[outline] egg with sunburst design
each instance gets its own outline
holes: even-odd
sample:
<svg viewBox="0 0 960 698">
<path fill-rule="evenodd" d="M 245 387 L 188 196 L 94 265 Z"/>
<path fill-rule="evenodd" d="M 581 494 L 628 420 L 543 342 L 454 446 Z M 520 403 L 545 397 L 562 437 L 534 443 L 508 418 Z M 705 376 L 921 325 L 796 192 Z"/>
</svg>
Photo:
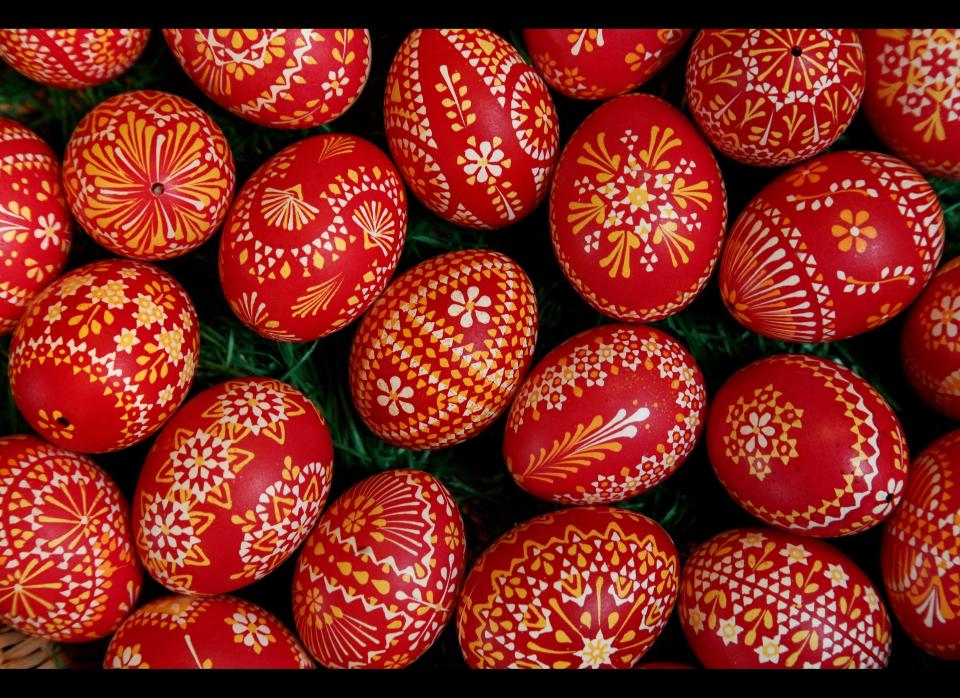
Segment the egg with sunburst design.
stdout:
<svg viewBox="0 0 960 698">
<path fill-rule="evenodd" d="M 305 394 L 282 382 L 268 378 L 245 378 L 213 386 L 187 402 L 157 436 L 141 471 L 133 501 L 134 535 L 138 553 L 150 575 L 174 592 L 206 595 L 230 592 L 259 580 L 281 565 L 304 541 L 317 520 L 328 495 L 333 471 L 333 446 L 325 418 Z"/>
<path fill-rule="evenodd" d="M 365 86 L 371 66 L 372 49 L 368 30 L 347 28 L 327 29 L 287 28 L 257 29 L 204 28 L 200 29 L 164 29 L 163 33 L 170 48 L 180 65 L 207 96 L 236 115 L 262 126 L 291 129 L 316 127 L 336 119 L 356 101 Z"/>
<path fill-rule="evenodd" d="M 63 177 L 67 200 L 79 224 L 94 240 L 116 254 L 140 260 L 161 260 L 176 257 L 195 249 L 211 237 L 227 214 L 235 183 L 234 164 L 229 144 L 218 126 L 204 111 L 180 96 L 153 90 L 142 90 L 115 95 L 98 104 L 79 123 L 70 138 L 64 156 Z"/>
<path fill-rule="evenodd" d="M 883 154 L 866 151 L 841 151 L 817 157 L 780 175 L 749 202 L 729 232 L 721 257 L 719 278 L 721 296 L 734 318 L 753 331 L 775 339 L 794 342 L 820 342 L 844 339 L 878 327 L 900 313 L 921 293 L 939 263 L 945 240 L 944 217 L 937 195 L 925 178 L 907 163 Z"/>
<path fill-rule="evenodd" d="M 403 247 L 407 221 L 406 196 L 402 180 L 387 155 L 366 140 L 350 135 L 322 134 L 292 144 L 263 164 L 242 188 L 232 208 L 220 242 L 219 270 L 224 293 L 232 309 L 249 328 L 267 338 L 284 341 L 306 341 L 325 336 L 356 319 L 385 287 L 396 266 Z"/>
<path fill-rule="evenodd" d="M 539 205 L 546 194 L 558 151 L 559 131 L 557 115 L 545 82 L 510 43 L 487 29 L 416 29 L 403 40 L 388 73 L 383 107 L 386 136 L 394 161 L 416 197 L 435 214 L 460 226 L 476 229 L 498 229 L 521 220 Z"/>
<path fill-rule="evenodd" d="M 84 642 L 109 636 L 133 609 L 142 587 L 143 573 L 133 548 L 128 505 L 114 481 L 88 457 L 53 445 L 32 436 L 0 436 L 0 623 L 8 624 L 27 634 L 62 642 Z"/>
<path fill-rule="evenodd" d="M 59 446 L 86 453 L 116 451 L 141 441 L 159 429 L 182 402 L 192 382 L 199 354 L 199 327 L 191 299 L 173 277 L 153 265 L 137 261 L 111 259 L 93 263 L 74 269 L 48 286 L 31 302 L 12 337 L 8 370 L 13 397 L 22 415 L 40 435 Z"/>
</svg>

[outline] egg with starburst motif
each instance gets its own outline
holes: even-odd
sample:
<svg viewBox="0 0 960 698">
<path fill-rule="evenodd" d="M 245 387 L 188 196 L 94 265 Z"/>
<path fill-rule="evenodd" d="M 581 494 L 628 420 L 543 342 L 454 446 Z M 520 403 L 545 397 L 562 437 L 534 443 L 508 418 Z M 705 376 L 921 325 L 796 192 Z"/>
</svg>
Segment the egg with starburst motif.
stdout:
<svg viewBox="0 0 960 698">
<path fill-rule="evenodd" d="M 402 180 L 387 155 L 367 140 L 351 135 L 322 134 L 294 143 L 272 157 L 251 176 L 239 193 L 229 214 L 220 243 L 219 269 L 223 290 L 232 309 L 248 328 L 268 338 L 283 341 L 304 341 L 320 338 L 355 320 L 385 287 L 398 262 L 405 238 L 407 219 L 406 196 Z"/>
</svg>

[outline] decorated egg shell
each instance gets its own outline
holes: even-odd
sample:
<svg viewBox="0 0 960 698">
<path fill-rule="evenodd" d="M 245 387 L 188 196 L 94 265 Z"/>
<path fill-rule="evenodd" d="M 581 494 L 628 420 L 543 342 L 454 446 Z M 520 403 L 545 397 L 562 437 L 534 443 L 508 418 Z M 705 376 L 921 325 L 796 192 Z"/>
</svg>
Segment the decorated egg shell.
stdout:
<svg viewBox="0 0 960 698">
<path fill-rule="evenodd" d="M 866 80 L 865 109 L 872 128 L 890 150 L 928 175 L 960 180 L 960 84 L 956 67 L 960 62 L 960 29 L 884 29 L 859 31 L 866 59 Z"/>
<path fill-rule="evenodd" d="M 57 447 L 32 436 L 0 436 L 0 621 L 28 634 L 61 642 L 84 642 L 109 636 L 133 608 L 142 587 L 143 573 L 133 550 L 128 507 L 120 489 L 101 468 L 85 456 Z"/>
<path fill-rule="evenodd" d="M 960 528 L 960 431 L 954 431 L 940 438 L 921 452 L 912 465 L 902 504 L 894 513 L 884 528 L 881 558 L 884 585 L 894 614 L 912 641 L 927 652 L 945 659 L 960 660 Z"/>
<path fill-rule="evenodd" d="M 754 332 L 783 341 L 814 342 L 838 340 L 857 335 L 885 323 L 913 301 L 931 277 L 941 257 L 945 237 L 943 213 L 933 188 L 914 168 L 890 156 L 864 151 L 842 151 L 819 157 L 782 174 L 752 199 L 732 227 L 720 260 L 720 291 L 725 303 L 736 319 Z"/>
<path fill-rule="evenodd" d="M 810 355 L 777 355 L 758 360 L 737 372 L 723 384 L 712 401 L 707 426 L 708 453 L 715 472 L 731 496 L 753 516 L 781 529 L 816 537 L 842 536 L 862 532 L 886 519 L 900 501 L 910 461 L 905 436 L 893 409 L 868 382 L 840 364 Z"/>
<path fill-rule="evenodd" d="M 849 125 L 856 113 L 864 92 L 864 54 L 856 32 L 850 29 L 704 29 L 694 39 L 688 61 L 686 79 L 686 95 L 691 113 L 701 129 L 716 148 L 729 157 L 748 165 L 776 167 L 794 164 L 820 153 L 836 141 Z"/>
<path fill-rule="evenodd" d="M 98 244 L 121 256 L 144 260 L 164 260 L 190 252 L 210 238 L 227 214 L 235 183 L 235 171 L 230 146 L 217 124 L 197 106 L 177 95 L 151 90 L 122 93 L 100 103 L 81 120 L 71 136 L 64 155 L 63 176 L 67 199 L 76 219 Z"/>
<path fill-rule="evenodd" d="M 465 441 L 487 427 L 510 404 L 532 360 L 538 325 L 536 293 L 524 270 L 504 254 L 486 250 L 460 250 L 428 259 L 399 276 L 373 304 L 359 325 L 352 344 L 349 366 L 349 382 L 353 403 L 366 425 L 380 438 L 397 446 L 420 450 L 437 449 Z"/>
<path fill-rule="evenodd" d="M 486 29 L 416 29 L 402 43 L 388 72 L 384 102 L 384 122 L 390 151 L 408 185 L 421 202 L 439 216 L 458 225 L 476 229 L 499 229 L 527 216 L 545 197 L 558 151 L 559 125 L 551 97 L 543 80 L 510 43 Z"/>
<path fill-rule="evenodd" d="M 51 87 L 76 89 L 96 86 L 115 78 L 128 70 L 136 61 L 146 46 L 150 33 L 149 29 L 93 29 L 89 28 L 33 29 L 0 29 L 0 57 L 19 72 L 35 81 Z"/>
<path fill-rule="evenodd" d="M 679 604 L 680 621 L 688 643 L 705 668 L 885 668 L 891 651 L 891 623 L 876 588 L 855 564 L 828 543 L 770 529 L 752 528 L 720 533 L 695 549 L 684 565 Z"/>
<path fill-rule="evenodd" d="M 608 507 L 583 507 L 560 510 L 533 518 L 504 535 L 482 554 L 465 580 L 457 612 L 457 627 L 461 650 L 470 668 L 627 668 L 636 663 L 656 639 L 668 619 L 676 599 L 680 566 L 675 547 L 667 534 L 654 520 L 627 510 Z"/>
<path fill-rule="evenodd" d="M 245 600 L 227 595 L 207 597 L 171 595 L 147 603 L 126 620 L 111 640 L 103 661 L 104 669 L 313 669 L 313 663 L 294 634 L 269 612 Z"/>
<path fill-rule="evenodd" d="M 938 411 L 954 419 L 960 419 L 960 259 L 956 258 L 940 268 L 907 315 L 901 339 L 901 353 L 905 372 L 912 386 L 926 403 Z"/>
<path fill-rule="evenodd" d="M 9 376 L 14 400 L 25 419 L 44 438 L 60 446 L 86 453 L 112 452 L 142 441 L 160 428 L 182 402 L 193 380 L 199 349 L 198 321 L 192 302 L 178 282 L 167 273 L 148 263 L 114 259 L 92 263 L 70 271 L 48 286 L 32 301 L 14 332 L 10 347 Z"/>
<path fill-rule="evenodd" d="M 71 243 L 72 221 L 60 183 L 60 163 L 51 148 L 33 132 L 12 120 L 0 118 L 0 335 L 12 332 L 26 305 L 36 294 L 59 274 L 65 264 Z"/>
<path fill-rule="evenodd" d="M 435 642 L 452 616 L 464 570 L 464 526 L 453 497 L 438 479 L 420 470 L 395 469 L 365 479 L 340 496 L 323 515 L 300 554 L 293 589 L 293 608 L 298 632 L 315 659 L 330 668 L 402 668 L 412 663 Z"/>
<path fill-rule="evenodd" d="M 342 115 L 358 98 L 369 76 L 372 52 L 369 32 L 365 29 L 314 29 L 298 28 L 276 29 L 163 29 L 166 41 L 180 65 L 207 96 L 236 115 L 262 126 L 293 129 L 320 126 Z"/>
<path fill-rule="evenodd" d="M 606 99 L 634 89 L 647 81 L 669 63 L 680 50 L 691 32 L 685 29 L 524 29 L 523 36 L 526 47 L 538 71 L 551 86 L 565 96 L 578 99 Z"/>
<path fill-rule="evenodd" d="M 267 378 L 248 378 L 224 382 L 201 393 L 184 405 L 158 435 L 142 469 L 133 502 L 136 546 L 141 559 L 153 578 L 174 592 L 197 594 L 216 594 L 239 589 L 265 576 L 284 562 L 304 540 L 318 519 L 329 492 L 333 467 L 333 446 L 325 418 L 304 394 L 283 382 Z"/>
<path fill-rule="evenodd" d="M 719 256 L 726 223 L 727 210 L 724 185 L 718 165 L 708 145 L 681 112 L 657 97 L 638 94 L 621 96 L 600 106 L 584 120 L 565 146 L 552 185 L 550 200 L 550 225 L 553 248 L 564 274 L 581 296 L 597 310 L 618 320 L 647 322 L 662 319 L 686 307 L 705 286 Z"/>
<path fill-rule="evenodd" d="M 268 338 L 284 341 L 305 341 L 325 336 L 358 317 L 385 287 L 398 262 L 405 238 L 407 218 L 406 197 L 402 181 L 387 155 L 364 139 L 349 135 L 324 134 L 302 140 L 284 149 L 261 166 L 242 188 L 232 208 L 220 242 L 220 275 L 225 295 L 236 314 L 250 329 Z"/>
<path fill-rule="evenodd" d="M 646 491 L 673 473 L 691 452 L 707 415 L 704 380 L 694 359 L 680 343 L 667 334 L 651 327 L 616 324 L 593 328 L 570 339 L 551 351 L 532 371 L 518 392 L 509 414 L 503 445 L 506 464 L 517 483 L 530 493 L 547 500 L 575 504 L 616 502 Z"/>
</svg>

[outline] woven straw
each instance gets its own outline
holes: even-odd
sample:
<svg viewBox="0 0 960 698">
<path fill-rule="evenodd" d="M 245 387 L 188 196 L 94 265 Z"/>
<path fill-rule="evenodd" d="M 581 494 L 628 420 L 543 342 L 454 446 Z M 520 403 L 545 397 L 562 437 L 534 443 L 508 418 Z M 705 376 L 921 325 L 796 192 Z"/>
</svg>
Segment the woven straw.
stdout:
<svg viewBox="0 0 960 698">
<path fill-rule="evenodd" d="M 10 627 L 0 625 L 0 669 L 56 669 L 65 668 L 66 664 L 57 644 L 48 640 L 25 635 Z"/>
</svg>

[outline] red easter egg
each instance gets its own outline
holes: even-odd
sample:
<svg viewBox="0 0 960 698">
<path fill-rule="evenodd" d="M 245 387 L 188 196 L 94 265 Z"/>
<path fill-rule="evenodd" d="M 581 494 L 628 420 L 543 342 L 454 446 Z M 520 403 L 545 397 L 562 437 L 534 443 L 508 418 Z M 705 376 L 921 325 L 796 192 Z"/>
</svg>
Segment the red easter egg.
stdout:
<svg viewBox="0 0 960 698">
<path fill-rule="evenodd" d="M 93 29 L 89 28 L 35 29 L 0 29 L 0 56 L 17 71 L 35 81 L 51 87 L 75 89 L 97 86 L 121 75 L 135 63 L 146 46 L 150 33 L 149 29 Z"/>
<path fill-rule="evenodd" d="M 260 579 L 281 565 L 303 542 L 318 519 L 329 492 L 333 468 L 333 446 L 325 419 L 306 395 L 286 384 L 270 378 L 246 378 L 219 384 L 197 395 L 184 405 L 158 435 L 141 471 L 132 505 L 137 550 L 147 570 L 159 582 L 174 592 L 207 595 L 233 591 Z"/>
<path fill-rule="evenodd" d="M 292 144 L 263 164 L 242 188 L 232 208 L 220 241 L 220 275 L 225 295 L 235 313 L 252 330 L 268 338 L 283 341 L 303 341 L 319 338 L 339 329 L 359 316 L 385 287 L 398 262 L 405 238 L 407 218 L 406 197 L 402 181 L 387 155 L 364 139 L 349 135 L 322 134 Z"/>
<path fill-rule="evenodd" d="M 423 471 L 398 469 L 371 476 L 349 489 L 324 513 L 301 552 L 294 579 L 293 608 L 297 630 L 309 650 L 323 666 L 334 668 L 402 668 L 412 663 L 436 641 L 453 614 L 464 569 L 464 526 L 453 497 L 438 479 Z"/>
<path fill-rule="evenodd" d="M 913 462 L 903 501 L 884 528 L 881 557 L 884 584 L 894 614 L 913 642 L 927 652 L 945 659 L 960 660 L 960 528 L 960 438 L 960 431 L 953 431 L 928 446 Z"/>
<path fill-rule="evenodd" d="M 100 103 L 79 122 L 66 147 L 63 168 L 64 185 L 73 215 L 95 241 L 118 255 L 143 260 L 169 259 L 190 252 L 210 238 L 227 214 L 235 183 L 234 164 L 229 144 L 217 124 L 197 106 L 177 95 L 151 90 L 122 93 Z"/>
<path fill-rule="evenodd" d="M 582 507 L 556 511 L 533 518 L 504 535 L 482 554 L 465 580 L 457 612 L 457 627 L 461 650 L 470 668 L 627 668 L 636 663 L 655 641 L 669 617 L 677 597 L 680 564 L 672 540 L 656 522 L 635 512 L 609 507 Z"/>
<path fill-rule="evenodd" d="M 754 528 L 723 532 L 697 547 L 685 563 L 680 588 L 679 612 L 681 624 L 689 645 L 705 668 L 861 668 L 886 668 L 891 648 L 891 622 L 880 598 L 869 578 L 851 561 L 828 543 L 770 529 Z"/>
<path fill-rule="evenodd" d="M 665 67 L 681 49 L 692 31 L 685 29 L 608 29 L 524 29 L 523 34 L 526 47 L 538 71 L 553 89 L 570 98 L 597 100 L 609 98 L 637 88 Z"/>
<path fill-rule="evenodd" d="M 0 436 L 0 621 L 28 634 L 60 642 L 84 642 L 109 636 L 133 608 L 142 587 L 143 574 L 133 549 L 127 504 L 119 488 L 101 468 L 85 456 L 52 445 L 32 436 Z"/>
<path fill-rule="evenodd" d="M 13 336 L 10 347 L 9 375 L 13 397 L 22 415 L 41 436 L 58 445 L 86 453 L 114 451 L 135 444 L 158 430 L 183 401 L 192 381 L 199 353 L 198 319 L 190 299 L 175 278 L 151 264 L 124 260 L 105 260 L 74 269 L 44 289 L 28 307 Z"/>
<path fill-rule="evenodd" d="M 339 117 L 355 102 L 366 84 L 371 64 L 371 43 L 367 29 L 208 29 L 163 29 L 166 41 L 180 65 L 207 96 L 236 115 L 262 126 L 293 129 L 319 126 Z"/>
<path fill-rule="evenodd" d="M 960 258 L 956 258 L 941 267 L 907 314 L 901 338 L 901 353 L 905 373 L 911 384 L 923 400 L 933 408 L 954 419 L 960 419 Z"/>
<path fill-rule="evenodd" d="M 900 500 L 907 475 L 909 456 L 905 436 L 893 409 L 868 382 L 840 364 L 810 355 L 776 355 L 753 362 L 725 382 L 711 403 L 707 427 L 707 443 L 710 460 L 717 475 L 731 496 L 750 513 L 770 525 L 803 535 L 822 537 L 849 535 L 871 528 L 889 516 Z"/>
<path fill-rule="evenodd" d="M 296 637 L 272 614 L 249 602 L 233 596 L 202 597 L 170 595 L 145 604 L 122 624 L 110 642 L 103 663 L 104 669 L 308 669 L 314 666 Z"/>
<path fill-rule="evenodd" d="M 465 441 L 483 430 L 506 408 L 516 392 L 532 360 L 538 324 L 536 293 L 524 270 L 507 256 L 488 250 L 460 250 L 428 259 L 399 276 L 373 304 L 359 325 L 352 344 L 349 365 L 349 382 L 353 402 L 364 422 L 379 438 L 398 446 L 420 450 L 436 449 Z"/>
<path fill-rule="evenodd" d="M 478 229 L 498 229 L 515 222 L 529 214 L 544 199 L 557 154 L 560 131 L 551 96 L 543 80 L 510 43 L 486 29 L 416 29 L 401 44 L 387 76 L 384 110 L 386 135 L 393 158 L 416 197 L 435 214 L 458 225 Z"/>
<path fill-rule="evenodd" d="M 751 200 L 732 228 L 720 259 L 720 292 L 733 317 L 753 331 L 782 341 L 819 342 L 848 338 L 884 324 L 913 301 L 931 277 L 942 254 L 945 234 L 943 213 L 933 188 L 914 168 L 890 156 L 864 151 L 844 151 L 822 156 L 782 174 Z"/>
<path fill-rule="evenodd" d="M 680 111 L 651 94 L 624 95 L 599 107 L 584 120 L 565 146 L 551 188 L 549 221 L 554 252 L 568 280 L 582 297 L 597 310 L 618 320 L 648 322 L 662 319 L 686 307 L 705 286 L 719 256 L 726 223 L 727 210 L 724 185 L 718 165 L 708 145 Z"/>
<path fill-rule="evenodd" d="M 687 66 L 686 94 L 691 114 L 714 146 L 728 157 L 749 165 L 774 167 L 794 164 L 818 154 L 834 143 L 853 120 L 864 92 L 865 68 L 863 49 L 855 31 L 850 29 L 704 29 L 694 39 Z"/>
<path fill-rule="evenodd" d="M 48 145 L 31 131 L 12 120 L 0 118 L 0 271 L 0 336 L 12 332 L 29 301 L 59 274 L 65 264 L 71 243 L 72 221 L 60 184 L 60 162 Z"/>
<path fill-rule="evenodd" d="M 692 451 L 706 416 L 706 395 L 702 374 L 690 353 L 670 335 L 650 327 L 611 324 L 587 330 L 556 347 L 535 367 L 521 387 L 509 413 L 503 448 L 506 464 L 517 483 L 528 492 L 543 499 L 572 504 L 612 503 L 642 493 L 665 479 L 677 469 Z"/>
<path fill-rule="evenodd" d="M 960 29 L 929 29 L 887 29 L 859 31 L 866 60 L 866 82 L 865 107 L 868 119 L 875 132 L 890 150 L 928 175 L 960 180 L 960 81 L 957 67 L 960 63 Z"/>
</svg>

